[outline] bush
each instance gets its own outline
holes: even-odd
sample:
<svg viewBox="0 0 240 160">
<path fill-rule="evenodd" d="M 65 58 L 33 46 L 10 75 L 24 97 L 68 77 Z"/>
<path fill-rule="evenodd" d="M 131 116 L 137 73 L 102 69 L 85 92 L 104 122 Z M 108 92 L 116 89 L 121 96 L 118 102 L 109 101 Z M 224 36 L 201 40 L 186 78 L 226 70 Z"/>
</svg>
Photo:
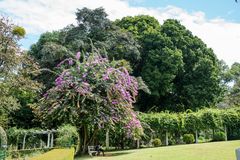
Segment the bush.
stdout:
<svg viewBox="0 0 240 160">
<path fill-rule="evenodd" d="M 194 142 L 194 135 L 192 134 L 184 134 L 183 139 L 183 140 L 186 144 L 190 144 Z"/>
<path fill-rule="evenodd" d="M 155 138 L 152 143 L 153 143 L 153 146 L 156 147 L 160 146 L 162 144 L 160 139 L 159 138 Z"/>
<path fill-rule="evenodd" d="M 225 133 L 220 131 L 219 132 L 215 132 L 214 137 L 213 135 L 213 140 L 211 141 L 224 141 L 225 139 Z"/>
</svg>

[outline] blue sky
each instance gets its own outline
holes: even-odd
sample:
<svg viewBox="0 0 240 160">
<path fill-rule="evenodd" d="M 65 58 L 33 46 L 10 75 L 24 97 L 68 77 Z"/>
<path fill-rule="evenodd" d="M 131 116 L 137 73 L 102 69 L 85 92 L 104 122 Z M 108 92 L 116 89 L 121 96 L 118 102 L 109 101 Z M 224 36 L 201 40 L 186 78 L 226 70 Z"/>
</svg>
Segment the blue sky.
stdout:
<svg viewBox="0 0 240 160">
<path fill-rule="evenodd" d="M 215 18 L 217 17 L 226 19 L 230 21 L 239 22 L 240 22 L 240 3 L 237 3 L 233 0 L 184 0 L 133 0 L 128 2 L 133 6 L 150 7 L 164 7 L 170 5 L 185 9 L 186 10 L 190 12 L 201 11 L 205 13 L 207 18 Z"/>
<path fill-rule="evenodd" d="M 26 0 L 0 0 L 0 15 L 6 15 L 12 18 L 13 21 L 19 25 L 23 26 L 27 32 L 26 38 L 20 41 L 23 49 L 28 49 L 34 43 L 36 43 L 41 33 L 48 31 L 57 30 L 62 28 L 71 23 L 75 23 L 75 16 L 74 14 L 77 8 L 87 7 L 93 9 L 99 7 L 104 7 L 111 20 L 115 20 L 117 18 L 121 18 L 128 15 L 132 16 L 142 14 L 147 14 L 153 16 L 158 19 L 160 23 L 169 18 L 173 18 L 177 19 L 191 31 L 195 35 L 201 38 L 208 46 L 212 48 L 219 59 L 223 59 L 229 66 L 235 62 L 240 62 L 240 2 L 236 4 L 234 0 L 174 0 L 68 0 L 66 4 L 66 0 L 34 0 L 30 1 Z"/>
</svg>

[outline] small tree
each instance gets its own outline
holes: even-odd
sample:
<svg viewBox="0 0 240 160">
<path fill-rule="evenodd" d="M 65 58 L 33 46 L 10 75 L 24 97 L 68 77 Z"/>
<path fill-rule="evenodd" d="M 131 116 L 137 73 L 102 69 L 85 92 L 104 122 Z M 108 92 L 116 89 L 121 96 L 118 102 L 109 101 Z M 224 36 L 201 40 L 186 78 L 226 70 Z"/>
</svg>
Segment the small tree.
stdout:
<svg viewBox="0 0 240 160">
<path fill-rule="evenodd" d="M 45 93 L 41 101 L 41 107 L 36 111 L 44 121 L 44 123 L 50 125 L 54 123 L 59 125 L 63 122 L 72 124 L 77 126 L 80 142 L 79 141 L 81 151 L 85 153 L 87 144 L 93 143 L 96 134 L 99 129 L 114 126 L 114 124 L 119 123 L 124 124 L 126 131 L 127 129 L 128 136 L 138 137 L 142 132 L 141 124 L 134 113 L 132 104 L 135 102 L 138 91 L 138 83 L 135 77 L 130 76 L 126 68 L 118 63 L 118 61 L 108 61 L 108 59 L 101 56 L 96 52 L 84 56 L 79 52 L 74 56 L 66 59 L 56 66 L 62 71 L 55 80 L 55 86 L 53 87 Z"/>
</svg>

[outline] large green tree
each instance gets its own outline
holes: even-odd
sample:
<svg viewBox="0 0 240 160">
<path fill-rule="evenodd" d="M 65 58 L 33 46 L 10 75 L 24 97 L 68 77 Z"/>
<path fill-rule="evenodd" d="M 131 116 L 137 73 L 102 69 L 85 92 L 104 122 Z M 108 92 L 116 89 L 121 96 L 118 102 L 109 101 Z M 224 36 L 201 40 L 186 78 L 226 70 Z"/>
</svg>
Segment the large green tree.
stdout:
<svg viewBox="0 0 240 160">
<path fill-rule="evenodd" d="M 236 106 L 240 106 L 240 63 L 236 62 L 231 66 L 230 70 L 227 66 L 225 69 L 222 75 L 224 84 L 226 85 L 227 91 L 225 95 L 225 97 L 223 101 L 219 106 L 228 107 Z"/>
<path fill-rule="evenodd" d="M 216 103 L 219 97 L 222 93 L 222 88 L 220 82 L 220 67 L 219 62 L 212 50 L 207 47 L 202 40 L 195 36 L 176 20 L 166 20 L 163 25 L 160 25 L 157 20 L 149 16 L 136 16 L 134 17 L 126 17 L 121 20 L 117 20 L 116 24 L 122 28 L 132 33 L 141 45 L 141 57 L 142 59 L 139 64 L 138 70 L 134 72 L 135 74 L 143 77 L 150 89 L 152 93 L 151 95 L 141 94 L 139 103 L 140 109 L 144 111 L 151 109 L 161 110 L 166 109 L 174 110 L 176 111 L 185 110 L 189 108 L 194 109 L 204 106 L 210 106 Z"/>
</svg>

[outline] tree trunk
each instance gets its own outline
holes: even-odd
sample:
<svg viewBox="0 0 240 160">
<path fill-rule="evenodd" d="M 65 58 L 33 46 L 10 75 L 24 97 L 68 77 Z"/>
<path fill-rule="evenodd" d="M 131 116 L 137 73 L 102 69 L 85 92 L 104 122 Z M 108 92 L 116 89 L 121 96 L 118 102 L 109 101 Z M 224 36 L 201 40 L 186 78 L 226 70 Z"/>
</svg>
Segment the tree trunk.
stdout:
<svg viewBox="0 0 240 160">
<path fill-rule="evenodd" d="M 81 128 L 78 128 L 78 135 L 77 144 L 76 148 L 75 155 L 79 155 L 81 150 Z"/>
<path fill-rule="evenodd" d="M 87 149 L 87 144 L 88 132 L 88 128 L 85 124 L 83 127 L 83 131 L 84 135 L 83 138 L 84 136 L 83 140 L 82 153 L 82 154 L 86 153 Z"/>
<path fill-rule="evenodd" d="M 123 151 L 124 147 L 124 133 L 122 133 L 121 136 L 121 141 L 120 146 Z"/>
</svg>

